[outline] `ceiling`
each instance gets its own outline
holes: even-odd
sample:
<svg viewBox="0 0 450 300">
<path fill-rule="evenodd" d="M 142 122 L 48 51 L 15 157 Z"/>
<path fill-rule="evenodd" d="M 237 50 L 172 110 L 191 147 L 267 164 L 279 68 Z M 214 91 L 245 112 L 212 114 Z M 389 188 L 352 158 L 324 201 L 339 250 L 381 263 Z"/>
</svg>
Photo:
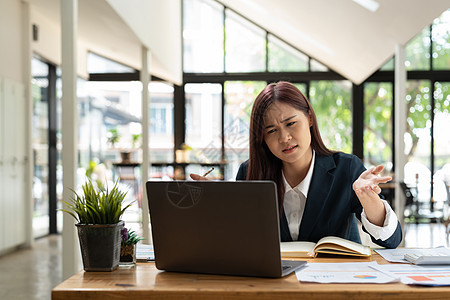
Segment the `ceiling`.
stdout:
<svg viewBox="0 0 450 300">
<path fill-rule="evenodd" d="M 88 50 L 103 56 L 139 70 L 142 66 L 142 46 L 146 47 L 151 54 L 151 60 L 149 68 L 151 74 L 168 81 L 180 85 L 182 81 L 181 48 L 181 1 L 175 0 L 166 1 L 154 0 L 78 0 L 78 60 L 84 60 Z M 33 16 L 38 15 L 39 19 L 31 21 L 39 22 L 41 41 L 47 45 L 39 45 L 39 41 L 34 43 L 34 50 L 43 57 L 57 64 L 61 63 L 60 42 L 61 15 L 60 0 L 27 0 L 30 4 Z M 86 77 L 85 61 L 78 65 L 79 76 Z M 51 24 L 55 30 L 51 32 L 45 32 L 45 23 Z M 51 35 L 50 39 L 44 35 Z"/>
<path fill-rule="evenodd" d="M 397 44 L 404 45 L 443 12 L 450 7 L 448 0 L 376 0 L 379 6 L 375 13 L 350 0 L 219 0 L 222 4 L 234 10 L 318 61 L 357 84 L 361 83 L 393 56 Z M 141 69 L 141 45 L 145 45 L 152 53 L 151 73 L 176 84 L 180 84 L 182 80 L 181 21 L 181 0 L 175 0 L 94 0 L 79 0 L 78 38 L 87 49 L 130 66 L 137 69 Z M 59 28 L 60 24 L 59 0 L 28 0 L 38 12 Z"/>
</svg>

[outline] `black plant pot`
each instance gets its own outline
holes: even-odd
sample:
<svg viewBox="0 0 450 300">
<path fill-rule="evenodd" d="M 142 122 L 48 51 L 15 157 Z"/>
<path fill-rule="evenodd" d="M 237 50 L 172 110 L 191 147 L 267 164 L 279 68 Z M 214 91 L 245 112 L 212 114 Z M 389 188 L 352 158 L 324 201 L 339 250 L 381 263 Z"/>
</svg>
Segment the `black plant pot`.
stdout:
<svg viewBox="0 0 450 300">
<path fill-rule="evenodd" d="M 120 258 L 121 238 L 121 231 L 123 227 L 123 220 L 116 224 L 107 224 L 103 225 L 91 224 L 76 224 L 78 232 L 83 263 L 85 271 L 113 271 L 118 267 Z"/>
</svg>

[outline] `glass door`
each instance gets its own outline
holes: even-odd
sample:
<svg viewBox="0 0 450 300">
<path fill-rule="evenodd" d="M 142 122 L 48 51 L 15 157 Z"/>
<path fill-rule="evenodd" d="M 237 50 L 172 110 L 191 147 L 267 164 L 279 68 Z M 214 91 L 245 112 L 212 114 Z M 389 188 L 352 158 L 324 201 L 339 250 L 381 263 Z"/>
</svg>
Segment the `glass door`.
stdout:
<svg viewBox="0 0 450 300">
<path fill-rule="evenodd" d="M 32 86 L 33 108 L 33 118 L 32 122 L 33 126 L 32 139 L 34 168 L 33 177 L 33 189 L 32 193 L 33 197 L 33 234 L 35 238 L 49 234 L 49 193 L 48 189 L 49 171 L 49 156 L 48 119 L 48 92 L 49 82 L 48 78 L 49 72 L 49 68 L 47 64 L 33 57 L 32 62 Z"/>
</svg>

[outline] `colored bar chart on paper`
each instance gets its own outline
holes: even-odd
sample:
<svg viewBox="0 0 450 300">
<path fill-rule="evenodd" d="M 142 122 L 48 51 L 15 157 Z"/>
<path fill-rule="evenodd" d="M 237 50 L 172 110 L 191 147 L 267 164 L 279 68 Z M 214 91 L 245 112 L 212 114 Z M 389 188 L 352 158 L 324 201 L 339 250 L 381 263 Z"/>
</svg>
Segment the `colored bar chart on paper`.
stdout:
<svg viewBox="0 0 450 300">
<path fill-rule="evenodd" d="M 400 281 L 405 284 L 419 285 L 436 286 L 450 286 L 450 266 L 420 266 L 416 265 L 394 264 L 388 264 L 386 265 L 377 265 L 371 266 L 374 268 L 391 276 L 400 278 Z"/>
</svg>

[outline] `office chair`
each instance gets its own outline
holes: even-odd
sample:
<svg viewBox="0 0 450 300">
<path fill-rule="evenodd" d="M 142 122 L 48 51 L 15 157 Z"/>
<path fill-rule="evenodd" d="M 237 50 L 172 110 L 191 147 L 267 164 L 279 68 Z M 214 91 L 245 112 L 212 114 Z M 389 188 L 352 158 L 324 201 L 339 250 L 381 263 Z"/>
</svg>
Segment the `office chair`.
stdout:
<svg viewBox="0 0 450 300">
<path fill-rule="evenodd" d="M 421 209 L 420 204 L 417 197 L 417 191 L 413 188 L 408 187 L 404 182 L 400 182 L 400 185 L 404 193 L 406 198 L 405 205 L 405 217 L 408 219 L 409 223 L 417 223 L 415 224 L 424 223 L 440 223 L 443 221 L 444 215 L 443 211 L 438 210 L 432 211 L 428 209 Z"/>
<path fill-rule="evenodd" d="M 415 196 L 411 190 L 411 188 L 407 186 L 405 182 L 401 181 L 403 182 L 400 182 L 400 186 L 404 194 L 406 199 L 405 202 L 405 212 L 408 212 L 408 215 L 405 215 L 405 217 L 412 218 L 416 218 L 418 214 L 419 209 L 417 201 Z"/>
</svg>

